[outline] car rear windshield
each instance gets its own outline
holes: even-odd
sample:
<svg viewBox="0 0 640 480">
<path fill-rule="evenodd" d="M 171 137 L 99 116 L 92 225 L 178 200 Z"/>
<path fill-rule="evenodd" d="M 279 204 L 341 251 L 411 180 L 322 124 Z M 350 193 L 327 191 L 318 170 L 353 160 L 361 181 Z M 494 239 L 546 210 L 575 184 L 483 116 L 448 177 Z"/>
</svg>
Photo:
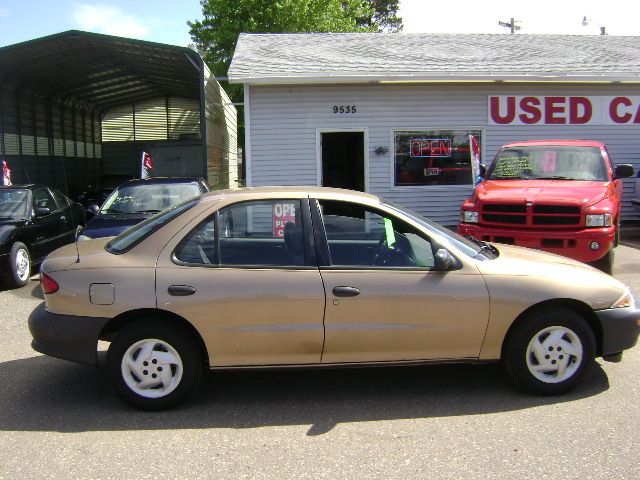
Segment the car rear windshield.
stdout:
<svg viewBox="0 0 640 480">
<path fill-rule="evenodd" d="M 191 208 L 197 203 L 197 199 L 194 198 L 174 206 L 126 230 L 107 243 L 105 247 L 108 252 L 115 254 L 120 254 L 125 253 L 164 225 Z"/>
<path fill-rule="evenodd" d="M 0 218 L 5 218 L 14 219 L 25 218 L 27 214 L 28 198 L 28 190 L 8 189 L 6 190 L 0 190 Z"/>
<path fill-rule="evenodd" d="M 584 146 L 524 146 L 504 148 L 499 151 L 490 168 L 487 177 L 488 179 L 525 180 L 541 179 L 560 180 L 607 181 L 608 177 L 605 162 L 600 148 Z"/>
</svg>

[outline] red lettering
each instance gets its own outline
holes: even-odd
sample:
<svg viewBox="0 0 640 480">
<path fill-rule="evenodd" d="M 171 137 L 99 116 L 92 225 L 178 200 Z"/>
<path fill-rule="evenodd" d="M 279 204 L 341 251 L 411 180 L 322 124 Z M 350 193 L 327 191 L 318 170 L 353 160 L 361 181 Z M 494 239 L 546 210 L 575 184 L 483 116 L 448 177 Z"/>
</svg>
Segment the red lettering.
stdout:
<svg viewBox="0 0 640 480">
<path fill-rule="evenodd" d="M 500 97 L 490 97 L 490 114 L 493 121 L 497 124 L 509 124 L 513 122 L 515 118 L 516 113 L 515 102 L 515 97 L 509 96 L 507 99 L 507 111 L 505 116 L 501 116 L 500 111 Z"/>
<path fill-rule="evenodd" d="M 631 121 L 632 117 L 631 113 L 624 113 L 623 115 L 619 115 L 618 108 L 621 105 L 628 107 L 632 105 L 632 102 L 626 97 L 615 97 L 611 102 L 609 108 L 609 112 L 611 120 L 616 123 L 627 123 Z"/>
<path fill-rule="evenodd" d="M 635 118 L 633 123 L 636 124 L 640 123 L 640 104 L 637 110 Z"/>
<path fill-rule="evenodd" d="M 588 123 L 592 116 L 593 112 L 592 106 L 590 100 L 585 97 L 569 97 L 569 104 L 570 124 L 584 124 Z"/>
<path fill-rule="evenodd" d="M 420 141 L 412 140 L 410 145 L 411 151 L 411 156 L 413 157 L 417 157 L 421 155 L 421 143 Z"/>
<path fill-rule="evenodd" d="M 538 123 L 541 119 L 542 115 L 540 109 L 536 107 L 540 107 L 540 100 L 535 97 L 523 97 L 520 102 L 520 108 L 524 113 L 519 115 L 519 119 L 525 124 L 533 124 Z"/>
<path fill-rule="evenodd" d="M 443 151 L 444 156 L 448 157 L 451 156 L 451 144 L 448 140 L 444 140 L 440 142 L 440 146 L 442 153 Z"/>
<path fill-rule="evenodd" d="M 566 124 L 566 118 L 556 116 L 556 114 L 565 114 L 565 105 L 566 97 L 545 97 L 545 124 Z"/>
</svg>

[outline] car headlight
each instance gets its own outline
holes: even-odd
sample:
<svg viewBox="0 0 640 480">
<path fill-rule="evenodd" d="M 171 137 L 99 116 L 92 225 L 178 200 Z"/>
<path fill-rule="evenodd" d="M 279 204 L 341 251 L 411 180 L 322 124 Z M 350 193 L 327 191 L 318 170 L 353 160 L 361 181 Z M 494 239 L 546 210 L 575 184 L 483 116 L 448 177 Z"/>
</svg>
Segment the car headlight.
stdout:
<svg viewBox="0 0 640 480">
<path fill-rule="evenodd" d="M 634 298 L 629 289 L 627 289 L 621 297 L 617 301 L 612 304 L 610 308 L 617 308 L 634 307 Z"/>
<path fill-rule="evenodd" d="M 88 236 L 82 234 L 78 236 L 78 241 L 80 241 L 91 240 L 92 238 Z"/>
<path fill-rule="evenodd" d="M 462 219 L 461 217 L 462 222 L 467 223 L 478 223 L 479 221 L 479 213 L 476 211 L 466 211 L 466 210 L 462 212 Z"/>
<path fill-rule="evenodd" d="M 607 214 L 586 215 L 586 227 L 607 227 L 612 225 L 612 215 L 607 213 Z"/>
</svg>

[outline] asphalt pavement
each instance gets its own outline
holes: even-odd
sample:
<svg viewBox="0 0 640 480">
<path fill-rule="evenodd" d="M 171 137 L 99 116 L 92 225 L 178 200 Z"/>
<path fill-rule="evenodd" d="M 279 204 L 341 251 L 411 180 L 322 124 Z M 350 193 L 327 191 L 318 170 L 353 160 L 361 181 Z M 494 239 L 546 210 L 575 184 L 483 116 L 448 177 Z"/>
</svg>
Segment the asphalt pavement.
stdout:
<svg viewBox="0 0 640 480">
<path fill-rule="evenodd" d="M 127 479 L 272 478 L 355 479 L 369 478 L 534 479 L 554 478 L 579 479 L 640 479 L 640 385 L 640 346 L 625 353 L 622 363 L 614 364 L 598 361 L 581 388 L 567 396 L 552 398 L 530 396 L 514 389 L 499 365 L 479 366 L 461 365 L 295 372 L 221 373 L 207 374 L 194 399 L 180 408 L 170 412 L 149 413 L 132 410 L 113 394 L 103 370 L 42 356 L 31 350 L 26 318 L 42 297 L 37 281 L 31 281 L 25 288 L 0 292 L 0 479 Z M 624 245 L 617 249 L 614 273 L 640 297 L 640 251 Z"/>
</svg>

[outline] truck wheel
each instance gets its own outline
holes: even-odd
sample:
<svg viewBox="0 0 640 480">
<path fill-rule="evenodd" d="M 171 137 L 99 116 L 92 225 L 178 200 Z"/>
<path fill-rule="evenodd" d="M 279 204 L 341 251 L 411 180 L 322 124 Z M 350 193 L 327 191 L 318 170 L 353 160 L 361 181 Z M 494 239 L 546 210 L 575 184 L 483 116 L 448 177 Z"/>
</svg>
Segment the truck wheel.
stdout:
<svg viewBox="0 0 640 480">
<path fill-rule="evenodd" d="M 595 357 L 595 340 L 594 335 L 587 323 L 581 316 L 570 310 L 562 308 L 552 308 L 530 314 L 509 337 L 505 350 L 504 360 L 508 374 L 519 387 L 539 395 L 558 395 L 568 392 L 579 384 Z"/>
<path fill-rule="evenodd" d="M 9 261 L 9 267 L 4 273 L 3 277 L 7 286 L 11 288 L 18 288 L 27 284 L 31 273 L 31 260 L 29 252 L 26 246 L 20 242 L 15 242 L 12 246 L 8 257 Z"/>
<path fill-rule="evenodd" d="M 610 275 L 614 274 L 613 273 L 614 255 L 614 250 L 615 249 L 611 248 L 604 257 L 592 263 L 592 266 Z"/>
<path fill-rule="evenodd" d="M 111 344 L 107 356 L 107 370 L 115 390 L 122 399 L 133 406 L 145 410 L 161 410 L 170 408 L 185 400 L 196 388 L 201 377 L 203 367 L 201 351 L 191 336 L 179 327 L 157 320 L 151 321 L 143 320 L 128 327 L 119 334 Z"/>
</svg>

